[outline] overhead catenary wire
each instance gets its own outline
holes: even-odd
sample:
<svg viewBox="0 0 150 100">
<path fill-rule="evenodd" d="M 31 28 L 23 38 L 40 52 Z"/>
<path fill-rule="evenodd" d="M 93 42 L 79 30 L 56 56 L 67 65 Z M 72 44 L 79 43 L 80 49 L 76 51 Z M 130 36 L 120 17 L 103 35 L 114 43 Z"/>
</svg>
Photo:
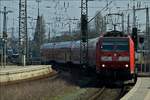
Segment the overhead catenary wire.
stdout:
<svg viewBox="0 0 150 100">
<path fill-rule="evenodd" d="M 87 22 L 89 23 L 97 17 L 103 10 L 108 9 L 108 6 L 113 2 L 111 1 L 103 8 L 92 18 Z"/>
</svg>

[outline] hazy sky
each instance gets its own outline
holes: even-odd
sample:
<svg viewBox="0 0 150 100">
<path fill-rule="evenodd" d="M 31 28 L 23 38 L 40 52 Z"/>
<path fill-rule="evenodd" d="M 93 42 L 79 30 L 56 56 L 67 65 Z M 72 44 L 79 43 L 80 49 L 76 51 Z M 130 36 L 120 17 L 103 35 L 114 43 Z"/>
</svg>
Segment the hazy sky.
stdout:
<svg viewBox="0 0 150 100">
<path fill-rule="evenodd" d="M 54 31 L 56 31 L 58 35 L 60 32 L 61 31 L 67 31 L 69 30 L 68 23 L 70 23 L 72 31 L 75 30 L 77 30 L 77 24 L 79 20 L 80 22 L 80 2 L 81 4 L 80 0 L 41 0 L 40 5 L 40 15 L 44 15 L 43 16 L 45 20 L 45 23 L 51 23 L 51 32 Z M 19 0 L 0 0 L 0 10 L 3 11 L 3 7 L 6 6 L 8 11 L 9 10 L 13 11 L 13 13 L 8 14 L 7 19 L 9 20 L 7 21 L 8 27 L 8 32 L 11 33 L 11 28 L 14 26 L 15 29 L 15 34 L 17 37 L 18 33 L 18 17 L 19 13 L 18 12 L 19 4 Z M 102 12 L 103 16 L 104 15 L 109 12 L 118 12 L 118 10 L 122 10 L 127 9 L 129 2 L 129 9 L 132 9 L 133 4 L 132 0 L 112 0 L 113 2 L 110 4 L 108 9 Z M 28 30 L 30 37 L 34 31 L 33 32 L 30 28 L 32 27 L 35 28 L 35 23 L 37 15 L 37 4 L 35 1 L 37 0 L 28 0 L 28 16 L 32 17 L 33 18 L 28 19 L 28 26 L 29 30 Z M 89 1 L 88 4 L 89 8 L 88 13 L 89 19 L 90 19 L 94 16 L 96 12 L 100 10 L 107 5 L 107 3 L 106 1 L 110 2 L 111 0 L 96 0 L 94 1 Z M 145 22 L 145 12 L 143 11 L 141 11 L 137 13 L 138 17 L 140 15 L 143 15 L 139 17 L 136 18 L 139 20 L 139 23 L 144 24 Z M 140 1 L 142 1 L 141 3 L 141 7 L 145 7 L 145 5 L 149 6 L 150 8 L 150 0 L 136 0 L 137 1 L 140 3 Z M 3 17 L 1 13 L 0 28 L 0 32 L 2 32 L 2 27 L 3 21 L 2 23 Z M 70 21 L 67 19 L 74 19 L 72 18 L 79 19 L 74 21 Z M 47 25 L 46 30 L 48 33 L 48 25 L 46 24 Z M 132 13 L 131 15 L 131 25 L 132 23 Z M 130 14 L 132 11 L 133 10 L 130 10 Z M 14 25 L 13 24 L 13 18 L 14 20 Z M 123 12 L 126 14 L 127 14 L 127 12 Z"/>
</svg>

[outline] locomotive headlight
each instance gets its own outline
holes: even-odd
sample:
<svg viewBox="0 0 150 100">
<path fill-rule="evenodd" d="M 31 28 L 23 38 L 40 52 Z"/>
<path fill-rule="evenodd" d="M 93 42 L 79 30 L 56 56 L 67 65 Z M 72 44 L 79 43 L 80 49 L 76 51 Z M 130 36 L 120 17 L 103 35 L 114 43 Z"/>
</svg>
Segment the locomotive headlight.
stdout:
<svg viewBox="0 0 150 100">
<path fill-rule="evenodd" d="M 121 61 L 129 61 L 129 57 L 127 56 L 123 56 L 125 57 L 120 56 L 118 60 Z"/>
<path fill-rule="evenodd" d="M 103 61 L 112 61 L 112 57 L 108 56 L 102 56 L 101 59 Z"/>
<path fill-rule="evenodd" d="M 124 66 L 127 68 L 130 66 L 127 64 Z"/>
<path fill-rule="evenodd" d="M 105 64 L 102 64 L 102 67 L 105 67 Z"/>
</svg>

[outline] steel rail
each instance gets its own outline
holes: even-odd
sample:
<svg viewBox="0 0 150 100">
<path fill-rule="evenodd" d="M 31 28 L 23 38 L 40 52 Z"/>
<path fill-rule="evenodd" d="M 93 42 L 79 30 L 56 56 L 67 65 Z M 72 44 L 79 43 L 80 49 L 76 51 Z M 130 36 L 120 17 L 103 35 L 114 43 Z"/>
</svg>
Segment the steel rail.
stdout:
<svg viewBox="0 0 150 100">
<path fill-rule="evenodd" d="M 97 91 L 93 96 L 92 96 L 87 100 L 97 100 L 104 92 L 106 88 L 104 87 L 103 87 Z"/>
</svg>

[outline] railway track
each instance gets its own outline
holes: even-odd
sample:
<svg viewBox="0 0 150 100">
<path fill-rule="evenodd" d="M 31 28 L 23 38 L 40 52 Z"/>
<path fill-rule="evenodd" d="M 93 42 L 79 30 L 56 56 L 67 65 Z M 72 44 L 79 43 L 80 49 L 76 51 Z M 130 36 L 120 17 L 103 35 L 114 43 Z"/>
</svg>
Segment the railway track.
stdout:
<svg viewBox="0 0 150 100">
<path fill-rule="evenodd" d="M 74 91 L 78 91 L 80 86 L 78 83 L 78 81 L 81 77 L 80 72 L 78 70 L 74 70 L 77 68 L 72 69 L 68 73 L 68 70 L 64 69 L 63 69 L 59 66 L 55 66 L 59 68 L 56 72 L 49 76 L 45 77 L 41 77 L 36 79 L 28 80 L 23 81 L 15 83 L 11 85 L 9 85 L 1 86 L 0 91 L 4 91 L 2 98 L 5 98 L 1 100 L 9 100 L 7 93 L 10 93 L 10 95 L 14 95 L 11 100 L 15 100 L 16 97 L 19 100 L 23 97 L 24 99 L 21 100 L 39 100 L 39 98 L 44 98 L 43 100 L 47 99 L 50 100 L 54 100 L 55 97 L 59 97 L 59 95 L 62 95 L 64 98 L 63 94 L 64 95 L 67 97 L 66 93 L 67 94 L 68 94 Z M 14 94 L 18 94 L 21 93 L 20 95 L 15 95 Z M 28 97 L 28 99 L 25 99 L 25 97 Z M 11 91 L 16 90 L 13 92 Z M 69 70 L 71 69 L 69 68 L 68 68 Z M 53 92 L 50 91 L 52 90 Z M 8 91 L 5 91 L 6 90 Z"/>
<path fill-rule="evenodd" d="M 129 86 L 115 87 L 110 87 L 104 86 L 97 91 L 93 93 L 93 95 L 87 100 L 120 100 L 120 98 L 124 96 L 132 87 L 133 86 Z"/>
<path fill-rule="evenodd" d="M 130 89 L 134 86 L 128 86 L 130 85 L 122 87 L 118 96 L 116 99 L 117 100 L 118 100 L 122 97 L 128 92 L 130 91 Z"/>
<path fill-rule="evenodd" d="M 45 99 L 44 100 L 47 98 L 47 99 L 52 100 L 59 95 L 61 95 L 57 97 L 64 97 L 68 98 L 69 97 L 68 94 L 74 95 L 75 98 L 79 98 L 78 97 L 81 99 L 74 99 L 77 100 L 118 100 L 120 99 L 115 99 L 123 95 L 124 89 L 112 87 L 108 87 L 97 80 L 94 76 L 90 77 L 85 76 L 81 74 L 82 72 L 81 70 L 74 68 L 69 68 L 66 70 L 65 68 L 65 70 L 58 66 L 55 67 L 61 68 L 51 75 L 46 77 L 42 77 L 35 80 L 29 80 L 31 81 L 26 80 L 25 82 L 21 82 L 21 84 L 16 84 L 8 86 L 1 87 L 0 90 L 2 91 L 7 90 L 5 92 L 2 100 L 10 100 L 6 98 L 8 97 L 7 93 L 13 94 L 14 93 L 10 91 L 16 90 L 15 93 L 15 94 L 19 94 L 21 90 L 23 93 L 20 95 L 15 95 L 14 98 L 18 98 L 29 95 L 29 96 L 32 95 L 32 98 L 28 99 L 29 100 L 38 100 L 37 98 L 41 97 Z M 71 96 L 68 100 L 74 100 Z M 62 100 L 62 98 L 61 98 L 57 100 Z M 76 91 L 77 92 L 74 92 L 72 91 Z M 53 90 L 53 92 L 50 91 Z M 27 99 L 22 99 L 25 100 Z M 69 69 L 69 73 L 68 71 Z M 16 89 L 13 89 L 14 88 Z M 40 94 L 37 94 L 38 93 Z"/>
<path fill-rule="evenodd" d="M 104 87 L 103 87 L 96 92 L 94 92 L 96 93 L 87 100 L 97 100 L 104 92 L 106 88 Z"/>
</svg>

